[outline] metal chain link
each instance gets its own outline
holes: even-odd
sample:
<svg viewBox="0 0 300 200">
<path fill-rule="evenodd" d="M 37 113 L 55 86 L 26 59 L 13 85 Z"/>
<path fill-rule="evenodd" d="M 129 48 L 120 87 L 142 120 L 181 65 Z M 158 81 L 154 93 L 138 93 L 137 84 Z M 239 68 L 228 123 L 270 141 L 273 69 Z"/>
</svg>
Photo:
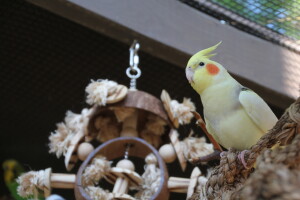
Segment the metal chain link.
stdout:
<svg viewBox="0 0 300 200">
<path fill-rule="evenodd" d="M 128 159 L 129 155 L 129 151 L 132 146 L 133 148 L 133 144 L 127 143 L 125 145 L 124 159 Z"/>
</svg>

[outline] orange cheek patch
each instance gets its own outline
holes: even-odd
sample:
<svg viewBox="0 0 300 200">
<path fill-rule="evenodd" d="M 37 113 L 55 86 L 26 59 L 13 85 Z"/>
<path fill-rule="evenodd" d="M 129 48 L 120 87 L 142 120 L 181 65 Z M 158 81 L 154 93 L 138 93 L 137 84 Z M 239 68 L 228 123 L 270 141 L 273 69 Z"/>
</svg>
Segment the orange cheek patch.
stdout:
<svg viewBox="0 0 300 200">
<path fill-rule="evenodd" d="M 216 65 L 212 64 L 210 64 L 210 63 L 206 65 L 206 68 L 208 72 L 212 75 L 214 75 L 218 74 L 220 70 Z"/>
</svg>

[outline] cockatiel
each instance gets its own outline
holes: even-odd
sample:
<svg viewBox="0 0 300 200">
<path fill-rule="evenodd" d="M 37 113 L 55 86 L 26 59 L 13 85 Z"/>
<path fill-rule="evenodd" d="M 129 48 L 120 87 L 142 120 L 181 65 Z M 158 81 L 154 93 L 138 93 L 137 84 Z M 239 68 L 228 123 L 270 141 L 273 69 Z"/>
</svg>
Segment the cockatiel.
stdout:
<svg viewBox="0 0 300 200">
<path fill-rule="evenodd" d="M 11 159 L 12 160 L 7 160 L 3 162 L 4 178 L 5 183 L 8 188 L 10 192 L 12 197 L 16 200 L 25 200 L 25 198 L 20 197 L 17 193 L 18 182 L 17 184 L 16 179 L 16 178 L 21 175 L 24 171 L 23 167 L 15 160 Z"/>
<path fill-rule="evenodd" d="M 251 90 L 243 86 L 232 77 L 222 65 L 209 59 L 216 54 L 212 53 L 218 46 L 221 42 L 216 45 L 198 52 L 189 59 L 186 68 L 186 76 L 193 89 L 200 95 L 204 110 L 204 116 L 207 130 L 219 144 L 228 149 L 228 148 L 232 147 L 238 150 L 245 150 L 249 148 L 257 142 L 261 136 L 274 126 L 278 119 L 263 99 Z M 243 158 L 242 161 L 245 166 Z"/>
</svg>

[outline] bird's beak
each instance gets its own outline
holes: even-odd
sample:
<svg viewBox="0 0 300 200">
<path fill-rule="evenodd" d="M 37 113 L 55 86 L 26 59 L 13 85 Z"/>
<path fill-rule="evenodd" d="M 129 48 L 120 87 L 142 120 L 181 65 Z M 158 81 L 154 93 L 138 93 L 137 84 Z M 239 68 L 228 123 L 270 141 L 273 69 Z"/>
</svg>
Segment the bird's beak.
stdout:
<svg viewBox="0 0 300 200">
<path fill-rule="evenodd" d="M 191 83 L 194 83 L 193 77 L 194 73 L 194 70 L 190 67 L 186 67 L 186 77 L 191 85 Z"/>
</svg>

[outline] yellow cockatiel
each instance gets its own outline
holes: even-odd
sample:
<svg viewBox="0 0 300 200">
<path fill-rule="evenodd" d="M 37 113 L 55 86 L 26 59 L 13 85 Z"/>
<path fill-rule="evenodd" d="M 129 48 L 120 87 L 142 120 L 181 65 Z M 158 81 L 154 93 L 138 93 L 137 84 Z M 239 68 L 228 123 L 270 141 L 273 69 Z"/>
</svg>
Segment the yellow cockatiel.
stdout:
<svg viewBox="0 0 300 200">
<path fill-rule="evenodd" d="M 270 108 L 261 97 L 251 90 L 243 86 L 233 78 L 222 65 L 209 59 L 216 54 L 212 54 L 212 53 L 220 43 L 209 48 L 202 50 L 191 57 L 187 64 L 186 71 L 186 76 L 193 89 L 200 95 L 204 110 L 204 116 L 207 130 L 214 138 L 217 142 L 227 149 L 232 147 L 238 150 L 243 150 L 247 149 L 256 143 L 263 134 L 273 127 L 278 120 Z"/>
</svg>

